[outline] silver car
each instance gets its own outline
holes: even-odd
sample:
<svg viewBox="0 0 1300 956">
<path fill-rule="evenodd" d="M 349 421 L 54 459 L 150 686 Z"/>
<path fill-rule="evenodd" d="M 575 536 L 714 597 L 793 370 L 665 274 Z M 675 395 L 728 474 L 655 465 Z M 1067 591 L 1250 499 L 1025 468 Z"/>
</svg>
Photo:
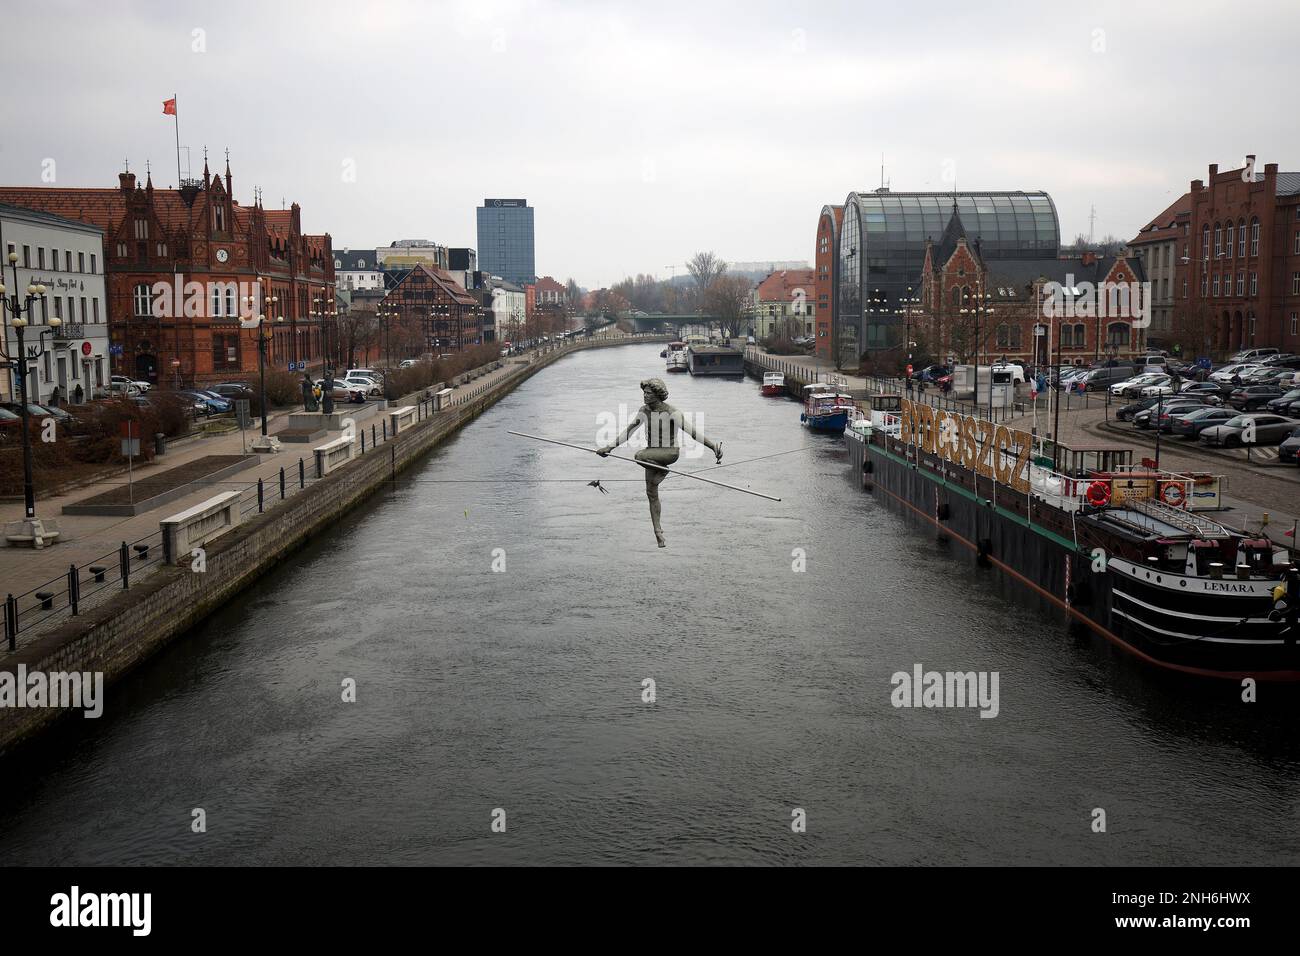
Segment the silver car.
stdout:
<svg viewBox="0 0 1300 956">
<path fill-rule="evenodd" d="M 1212 446 L 1233 447 L 1247 444 L 1260 445 L 1281 443 L 1300 423 L 1296 420 L 1266 413 L 1245 413 L 1237 416 L 1222 424 L 1204 429 L 1198 436 L 1199 441 Z M 1253 441 L 1247 441 L 1247 426 L 1253 426 Z"/>
</svg>

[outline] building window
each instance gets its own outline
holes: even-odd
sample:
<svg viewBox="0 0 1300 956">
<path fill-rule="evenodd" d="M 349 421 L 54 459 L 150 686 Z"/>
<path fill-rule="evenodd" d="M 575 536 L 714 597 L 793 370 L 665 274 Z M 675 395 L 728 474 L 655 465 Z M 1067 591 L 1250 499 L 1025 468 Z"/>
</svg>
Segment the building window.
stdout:
<svg viewBox="0 0 1300 956">
<path fill-rule="evenodd" d="M 62 320 L 61 302 L 62 300 L 57 296 L 52 298 L 54 317 Z"/>
<path fill-rule="evenodd" d="M 1300 294 L 1300 272 L 1293 272 L 1292 281 L 1291 294 Z"/>
<path fill-rule="evenodd" d="M 83 295 L 80 299 L 80 320 L 83 325 L 86 323 L 87 315 L 87 298 Z"/>
<path fill-rule="evenodd" d="M 1208 293 L 1208 273 L 1203 272 L 1201 276 L 1200 293 L 1201 297 L 1206 297 Z"/>
<path fill-rule="evenodd" d="M 31 266 L 30 247 L 27 245 L 23 245 L 23 267 L 28 270 Z"/>
<path fill-rule="evenodd" d="M 1076 347 L 1083 347 L 1086 343 L 1086 328 L 1084 324 L 1080 323 L 1075 325 L 1075 343 Z"/>
<path fill-rule="evenodd" d="M 997 326 L 996 333 L 996 347 L 1002 349 L 1010 348 L 1010 329 L 1007 324 L 1003 323 Z"/>
<path fill-rule="evenodd" d="M 97 270 L 97 256 L 93 252 L 90 256 L 90 270 L 91 274 L 96 274 Z"/>
<path fill-rule="evenodd" d="M 1300 314 L 1293 312 L 1290 316 L 1290 335 L 1293 337 L 1297 335 L 1298 329 L 1298 323 L 1300 323 Z"/>
<path fill-rule="evenodd" d="M 1242 297 L 1245 293 L 1245 278 L 1243 272 L 1238 272 L 1236 280 L 1236 297 Z"/>
<path fill-rule="evenodd" d="M 138 240 L 148 240 L 148 223 L 146 219 L 138 218 L 134 221 L 135 237 Z"/>
<path fill-rule="evenodd" d="M 1119 348 L 1126 348 L 1129 343 L 1129 327 L 1126 323 L 1120 322 L 1109 323 L 1107 330 L 1107 345 Z"/>
<path fill-rule="evenodd" d="M 1250 274 L 1250 279 L 1249 294 L 1253 297 L 1258 294 L 1258 284 L 1257 273 L 1252 271 Z"/>
<path fill-rule="evenodd" d="M 1255 336 L 1255 327 L 1256 319 L 1253 313 L 1248 313 L 1248 326 L 1250 339 L 1253 341 Z"/>
<path fill-rule="evenodd" d="M 1214 230 L 1214 252 L 1217 259 L 1222 253 L 1222 227 L 1220 224 L 1216 224 Z"/>
<path fill-rule="evenodd" d="M 137 317 L 147 317 L 151 315 L 151 305 L 150 286 L 146 283 L 137 283 L 134 289 L 134 315 Z"/>
<path fill-rule="evenodd" d="M 1252 217 L 1251 224 L 1250 255 L 1254 257 L 1258 255 L 1259 249 L 1260 224 L 1257 218 Z"/>
<path fill-rule="evenodd" d="M 91 299 L 92 309 L 92 320 L 95 325 L 100 323 L 99 313 L 98 298 Z"/>
<path fill-rule="evenodd" d="M 1220 293 L 1220 276 L 1216 273 L 1213 278 L 1213 291 L 1212 293 L 1214 297 L 1219 297 Z"/>
<path fill-rule="evenodd" d="M 1186 299 L 1188 296 L 1188 282 L 1185 276 L 1182 281 L 1181 298 Z"/>
<path fill-rule="evenodd" d="M 1238 257 L 1244 258 L 1246 254 L 1246 248 L 1247 226 L 1244 219 L 1239 225 L 1238 230 Z"/>
<path fill-rule="evenodd" d="M 85 252 L 78 252 L 78 272 L 85 272 Z"/>
<path fill-rule="evenodd" d="M 1300 231 L 1297 231 L 1294 236 L 1293 243 L 1293 254 L 1300 255 Z"/>
<path fill-rule="evenodd" d="M 1210 227 L 1208 223 L 1203 226 L 1202 235 L 1202 251 L 1203 259 L 1208 260 L 1210 256 Z"/>
<path fill-rule="evenodd" d="M 37 268 L 43 270 L 45 267 L 45 251 L 44 247 L 37 247 Z"/>
</svg>

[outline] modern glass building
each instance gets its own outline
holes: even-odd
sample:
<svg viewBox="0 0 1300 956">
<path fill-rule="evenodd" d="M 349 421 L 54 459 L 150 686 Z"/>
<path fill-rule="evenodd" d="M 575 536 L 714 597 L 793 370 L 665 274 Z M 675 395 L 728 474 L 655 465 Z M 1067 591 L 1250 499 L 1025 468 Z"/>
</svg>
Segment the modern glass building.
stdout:
<svg viewBox="0 0 1300 956">
<path fill-rule="evenodd" d="M 528 206 L 525 199 L 499 199 L 487 198 L 477 210 L 477 249 L 480 270 L 520 285 L 532 284 L 536 279 L 534 236 L 534 209 Z"/>
<path fill-rule="evenodd" d="M 837 344 L 841 364 L 855 368 L 861 358 L 901 346 L 904 300 L 918 295 L 927 238 L 938 245 L 951 216 L 954 200 L 969 240 L 978 241 L 983 259 L 1057 259 L 1060 247 L 1059 222 L 1053 201 L 1046 192 L 893 192 L 884 189 L 861 193 L 851 192 L 845 201 L 837 265 L 838 306 L 832 336 Z"/>
</svg>

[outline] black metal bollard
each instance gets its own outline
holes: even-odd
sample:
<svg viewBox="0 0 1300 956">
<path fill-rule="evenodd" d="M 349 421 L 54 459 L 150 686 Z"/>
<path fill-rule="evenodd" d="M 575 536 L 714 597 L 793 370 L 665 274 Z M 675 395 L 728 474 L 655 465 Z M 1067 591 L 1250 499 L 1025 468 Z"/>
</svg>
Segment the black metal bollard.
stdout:
<svg viewBox="0 0 1300 956">
<path fill-rule="evenodd" d="M 372 421 L 372 432 L 371 436 L 372 446 L 377 444 L 377 433 L 376 428 L 374 423 Z"/>
<path fill-rule="evenodd" d="M 387 419 L 386 419 L 381 423 L 382 427 L 383 438 L 385 442 L 388 440 Z"/>
<path fill-rule="evenodd" d="M 303 458 L 300 455 L 298 466 L 300 489 L 305 488 L 305 466 Z"/>
<path fill-rule="evenodd" d="M 361 454 L 364 455 L 366 450 L 366 437 L 363 429 L 360 434 L 361 442 Z"/>
<path fill-rule="evenodd" d="M 263 514 L 264 508 L 264 492 L 263 479 L 259 477 L 257 484 L 257 498 L 258 512 Z"/>
<path fill-rule="evenodd" d="M 76 616 L 79 612 L 79 575 L 77 567 L 74 562 L 70 567 L 68 574 L 68 583 L 69 601 L 72 611 L 72 615 Z"/>
<path fill-rule="evenodd" d="M 284 467 L 282 466 L 279 471 L 279 492 L 281 500 L 284 500 L 286 487 L 286 476 Z"/>
<path fill-rule="evenodd" d="M 17 601 L 10 593 L 5 600 L 5 627 L 9 651 L 16 650 L 16 639 L 18 627 L 18 614 Z"/>
<path fill-rule="evenodd" d="M 129 576 L 130 572 L 129 561 L 129 553 L 127 544 L 124 540 L 121 544 L 119 554 L 119 568 L 123 589 L 129 588 Z"/>
</svg>

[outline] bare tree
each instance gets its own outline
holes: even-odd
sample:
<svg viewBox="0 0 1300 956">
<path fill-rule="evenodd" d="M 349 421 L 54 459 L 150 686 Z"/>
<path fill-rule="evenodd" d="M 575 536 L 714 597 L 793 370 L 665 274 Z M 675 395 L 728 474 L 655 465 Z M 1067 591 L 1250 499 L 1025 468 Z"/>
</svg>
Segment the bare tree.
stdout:
<svg viewBox="0 0 1300 956">
<path fill-rule="evenodd" d="M 582 303 L 582 290 L 571 276 L 566 283 L 566 297 L 568 306 L 571 311 L 579 309 Z"/>
<path fill-rule="evenodd" d="M 702 305 L 713 282 L 724 274 L 728 264 L 716 256 L 712 251 L 696 253 L 687 264 L 688 271 L 695 281 L 697 288 L 698 299 Z"/>
<path fill-rule="evenodd" d="M 708 288 L 704 298 L 706 311 L 719 319 L 725 335 L 729 337 L 738 335 L 745 315 L 751 291 L 751 283 L 746 277 L 735 275 L 718 275 Z"/>
</svg>

